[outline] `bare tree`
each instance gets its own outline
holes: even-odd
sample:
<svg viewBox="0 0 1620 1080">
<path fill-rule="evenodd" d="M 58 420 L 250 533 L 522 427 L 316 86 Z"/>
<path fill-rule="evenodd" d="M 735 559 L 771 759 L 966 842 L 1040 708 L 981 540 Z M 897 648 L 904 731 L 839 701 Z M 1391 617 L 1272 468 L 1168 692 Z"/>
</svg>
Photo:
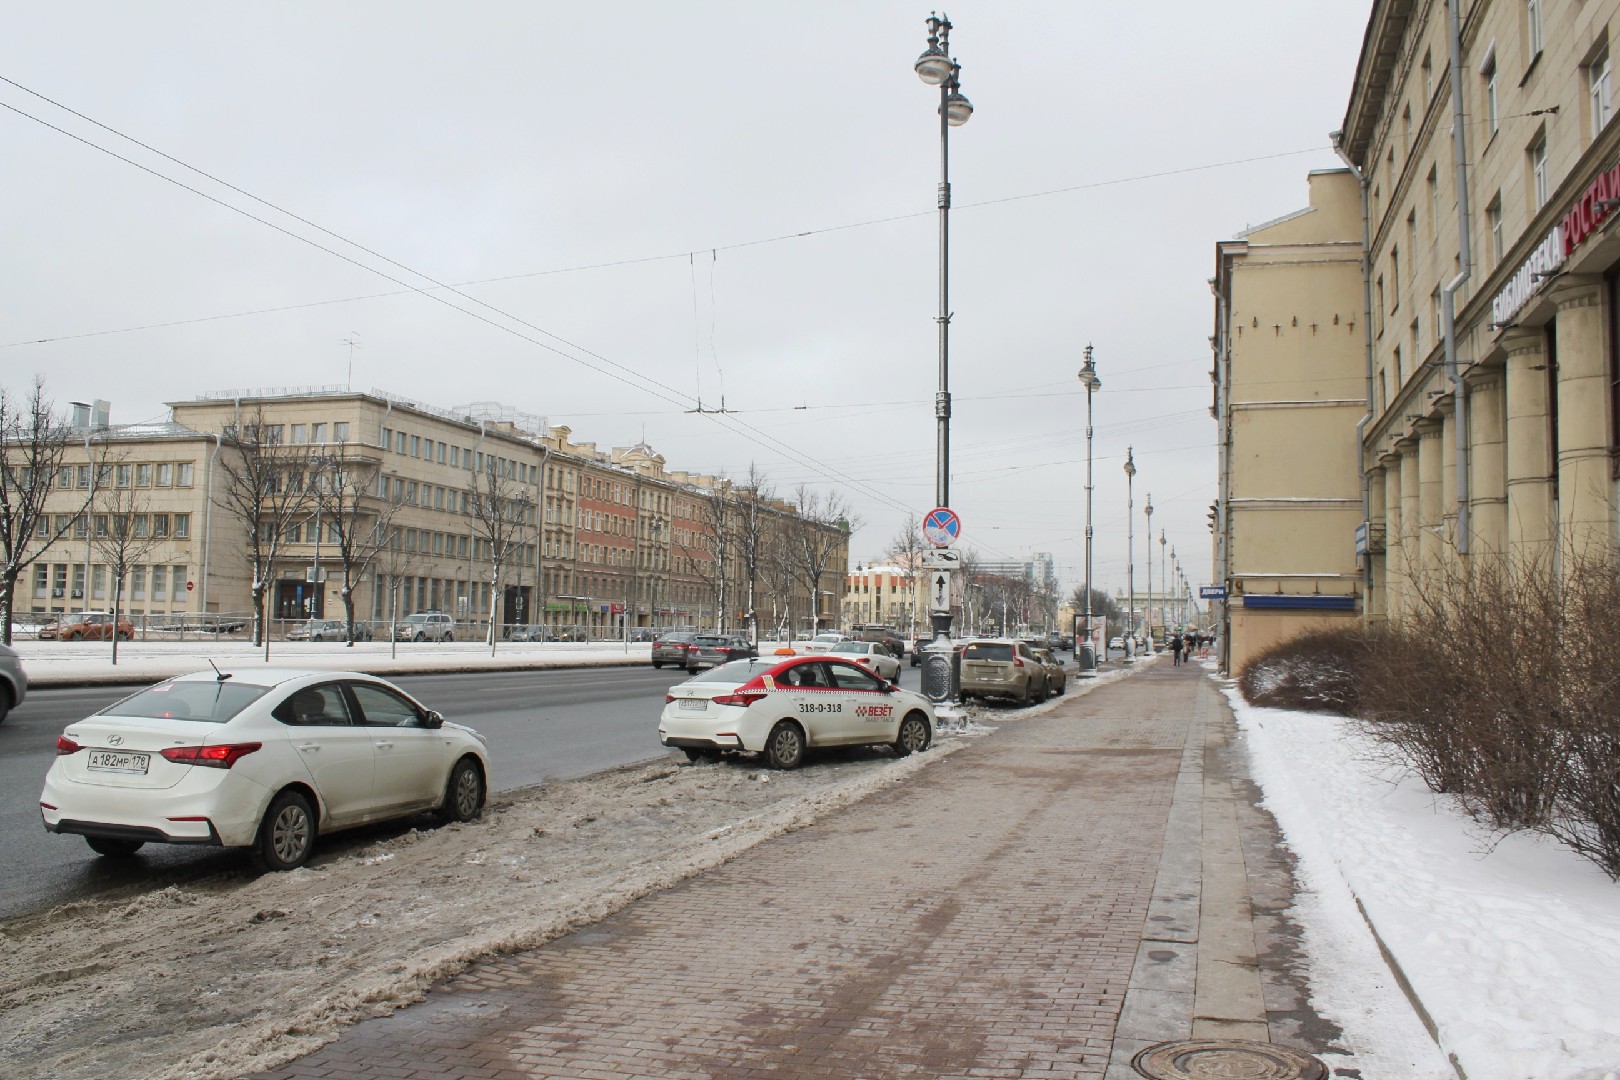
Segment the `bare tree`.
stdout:
<svg viewBox="0 0 1620 1080">
<path fill-rule="evenodd" d="M 732 487 L 731 498 L 735 519 L 733 534 L 737 566 L 746 601 L 746 616 L 749 626 L 751 640 L 757 645 L 759 638 L 757 612 L 758 589 L 766 571 L 772 527 L 772 513 L 768 507 L 775 494 L 764 475 L 752 461 L 745 479 Z"/>
<path fill-rule="evenodd" d="M 91 542 L 104 561 L 111 579 L 111 664 L 117 664 L 124 583 L 133 568 L 142 562 L 149 553 L 168 538 L 155 534 L 149 509 L 150 499 L 130 485 L 101 484 L 92 501 L 91 526 Z M 119 462 L 109 460 L 97 464 L 98 475 L 109 476 Z"/>
<path fill-rule="evenodd" d="M 505 569 L 521 556 L 523 546 L 529 534 L 535 503 L 527 488 L 500 474 L 495 457 L 485 454 L 485 469 L 470 476 L 467 491 L 476 547 L 481 547 L 488 563 L 490 588 L 489 624 L 487 639 L 492 656 L 499 636 L 496 632 L 501 588 Z"/>
<path fill-rule="evenodd" d="M 387 613 L 389 624 L 390 656 L 397 655 L 397 641 L 396 628 L 400 617 L 399 594 L 405 578 L 416 575 L 420 567 L 415 552 L 405 550 L 399 528 L 393 525 L 391 520 L 384 526 L 379 526 L 380 539 L 373 563 L 377 577 L 377 587 L 385 592 L 388 598 Z"/>
<path fill-rule="evenodd" d="M 347 645 L 352 648 L 355 637 L 354 592 L 372 564 L 394 534 L 392 522 L 401 505 L 381 487 L 387 483 L 380 466 L 348 458 L 346 446 L 340 445 L 335 453 L 326 456 L 320 469 L 314 473 L 317 507 L 317 527 L 324 526 L 338 553 L 342 577 L 341 598 L 344 606 Z"/>
<path fill-rule="evenodd" d="M 923 560 L 929 545 L 923 539 L 920 520 L 916 515 L 911 515 L 891 540 L 884 554 L 885 558 L 908 572 L 915 573 L 922 569 Z"/>
<path fill-rule="evenodd" d="M 714 630 L 723 631 L 728 621 L 729 605 L 728 587 L 731 577 L 732 556 L 737 546 L 737 523 L 731 482 L 722 475 L 717 483 L 705 489 L 697 498 L 698 511 L 711 543 L 708 560 L 693 559 L 697 574 L 710 588 L 714 597 L 716 616 Z"/>
<path fill-rule="evenodd" d="M 819 621 L 821 579 L 842 551 L 846 558 L 850 533 L 859 527 L 859 521 L 852 513 L 846 499 L 838 492 L 818 493 L 801 484 L 794 494 L 799 516 L 790 532 L 790 560 L 807 587 L 813 620 Z M 847 565 L 840 570 L 847 574 Z"/>
<path fill-rule="evenodd" d="M 29 394 L 21 399 L 0 386 L 0 545 L 0 637 L 7 645 L 12 642 L 16 583 L 27 567 L 72 527 L 72 520 L 88 506 L 89 494 L 51 530 L 46 504 L 73 433 L 53 416 L 54 404 L 45 397 L 43 380 L 36 378 Z"/>
<path fill-rule="evenodd" d="M 243 555 L 249 569 L 254 610 L 254 644 L 265 646 L 268 654 L 268 610 L 270 575 L 291 525 L 307 514 L 313 496 L 306 482 L 312 449 L 306 445 L 286 445 L 281 441 L 281 426 L 268 424 L 262 407 L 253 411 L 245 421 L 228 425 L 220 442 L 233 453 L 220 455 L 220 466 L 224 479 L 218 501 L 237 523 L 244 541 Z"/>
</svg>

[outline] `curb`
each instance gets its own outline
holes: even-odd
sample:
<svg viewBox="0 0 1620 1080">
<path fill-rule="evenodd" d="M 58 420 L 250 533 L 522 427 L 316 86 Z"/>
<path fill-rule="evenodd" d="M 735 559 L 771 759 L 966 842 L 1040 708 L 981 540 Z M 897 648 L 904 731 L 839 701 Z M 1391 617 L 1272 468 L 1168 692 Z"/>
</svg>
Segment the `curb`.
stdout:
<svg viewBox="0 0 1620 1080">
<path fill-rule="evenodd" d="M 555 663 L 527 664 L 519 663 L 495 665 L 437 664 L 405 669 L 396 668 L 374 671 L 362 665 L 339 668 L 314 668 L 309 670 L 356 671 L 386 679 L 400 676 L 468 674 L 525 671 L 578 670 L 602 667 L 631 667 L 648 666 L 648 661 L 639 658 L 623 660 L 613 659 L 569 661 Z M 198 669 L 189 667 L 125 675 L 114 671 L 104 675 L 38 676 L 29 674 L 28 691 L 112 687 L 145 686 Z"/>
</svg>

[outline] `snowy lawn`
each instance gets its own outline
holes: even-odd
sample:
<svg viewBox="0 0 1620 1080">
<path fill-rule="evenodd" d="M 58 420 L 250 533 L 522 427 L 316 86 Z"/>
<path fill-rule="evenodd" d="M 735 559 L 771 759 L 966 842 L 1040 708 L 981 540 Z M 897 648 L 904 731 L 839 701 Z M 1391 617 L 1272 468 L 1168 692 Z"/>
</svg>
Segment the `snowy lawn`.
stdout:
<svg viewBox="0 0 1620 1080">
<path fill-rule="evenodd" d="M 1228 689 L 1265 800 L 1296 859 L 1300 898 L 1296 917 L 1305 929 L 1315 1006 L 1351 1031 L 1386 1032 L 1385 1019 L 1371 1014 L 1380 996 L 1368 991 L 1369 969 L 1379 965 L 1365 925 L 1370 922 L 1431 1019 L 1440 1045 L 1470 1080 L 1620 1080 L 1620 889 L 1592 864 L 1545 838 L 1526 834 L 1496 838 L 1439 797 L 1340 716 L 1253 708 Z M 1387 1077 L 1430 1077 L 1432 1070 L 1404 1068 L 1419 1048 L 1385 1046 Z"/>
</svg>

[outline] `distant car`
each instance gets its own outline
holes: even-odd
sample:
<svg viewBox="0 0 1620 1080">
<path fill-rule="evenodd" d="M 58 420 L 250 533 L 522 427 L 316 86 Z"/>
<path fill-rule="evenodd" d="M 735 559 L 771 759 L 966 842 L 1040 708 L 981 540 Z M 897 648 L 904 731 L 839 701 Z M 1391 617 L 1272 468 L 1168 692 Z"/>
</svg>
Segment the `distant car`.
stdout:
<svg viewBox="0 0 1620 1080">
<path fill-rule="evenodd" d="M 1066 690 L 1067 672 L 1063 665 L 1056 657 L 1051 650 L 1043 648 L 1031 649 L 1037 660 L 1047 669 L 1047 682 L 1049 695 L 1062 695 Z"/>
<path fill-rule="evenodd" d="M 676 631 L 665 634 L 653 642 L 651 653 L 652 668 L 661 669 L 666 663 L 683 668 L 687 666 L 689 655 L 696 633 L 686 631 Z"/>
<path fill-rule="evenodd" d="M 454 622 L 448 614 L 441 612 L 422 612 L 409 615 L 394 625 L 394 639 L 400 641 L 438 641 L 449 642 L 454 640 Z"/>
<path fill-rule="evenodd" d="M 888 745 L 900 756 L 928 749 L 934 737 L 935 719 L 931 704 L 920 695 L 900 689 L 853 663 L 836 657 L 799 657 L 739 660 L 697 675 L 671 688 L 658 726 L 662 745 L 680 749 L 692 760 L 726 751 L 744 751 L 762 754 L 767 765 L 777 769 L 796 769 L 812 749 L 835 746 Z"/>
<path fill-rule="evenodd" d="M 851 660 L 869 669 L 887 681 L 898 682 L 901 668 L 900 661 L 887 653 L 881 643 L 851 640 L 838 643 L 826 655 Z"/>
<path fill-rule="evenodd" d="M 292 628 L 287 633 L 287 641 L 348 641 L 347 624 L 342 620 L 311 620 Z M 354 637 L 356 641 L 372 641 L 372 632 L 369 626 L 363 623 L 356 623 Z"/>
<path fill-rule="evenodd" d="M 917 637 L 910 642 L 910 666 L 915 667 L 921 666 L 923 651 L 933 640 L 933 632 L 930 628 L 919 632 Z"/>
<path fill-rule="evenodd" d="M 686 656 L 685 667 L 690 671 L 719 666 L 734 660 L 751 658 L 757 655 L 756 649 L 746 638 L 727 634 L 699 634 L 693 640 Z"/>
<path fill-rule="evenodd" d="M 60 640 L 65 641 L 88 640 L 111 640 L 113 636 L 113 620 L 110 613 L 102 612 L 63 613 L 39 628 L 36 636 L 41 640 Z M 117 622 L 117 637 L 121 640 L 131 640 L 133 636 L 133 624 L 121 616 Z"/>
<path fill-rule="evenodd" d="M 648 627 L 640 627 L 631 629 L 629 640 L 638 643 L 644 643 L 654 641 L 658 635 L 655 629 Z"/>
<path fill-rule="evenodd" d="M 802 654 L 814 654 L 830 652 L 833 647 L 840 643 L 850 639 L 849 635 L 833 631 L 826 631 L 817 634 L 807 640 L 795 643 L 794 647 Z"/>
<path fill-rule="evenodd" d="M 1008 697 L 1027 704 L 1045 700 L 1050 693 L 1047 669 L 1025 643 L 1008 639 L 979 639 L 965 643 L 961 652 L 960 693 L 964 701 L 972 697 Z"/>
<path fill-rule="evenodd" d="M 1124 650 L 1125 644 L 1123 637 L 1119 636 L 1114 636 L 1109 640 L 1108 647 L 1111 650 Z"/>
<path fill-rule="evenodd" d="M 896 630 L 888 626 L 876 625 L 855 626 L 853 637 L 858 640 L 877 642 L 884 646 L 885 651 L 897 659 L 901 658 L 905 655 L 906 642 L 904 637 Z"/>
<path fill-rule="evenodd" d="M 0 645 L 0 722 L 3 722 L 9 711 L 22 703 L 26 695 L 28 684 L 26 673 L 16 652 L 8 646 Z"/>
<path fill-rule="evenodd" d="M 513 642 L 543 642 L 551 640 L 551 635 L 548 627 L 540 624 L 524 624 L 511 627 L 508 637 Z"/>
<path fill-rule="evenodd" d="M 487 789 L 489 763 L 483 739 L 471 729 L 450 722 L 383 679 L 359 673 L 248 668 L 238 672 L 188 674 L 150 686 L 64 729 L 39 799 L 44 825 L 49 832 L 83 835 L 94 852 L 113 859 L 131 856 L 149 842 L 250 848 L 258 864 L 273 870 L 294 870 L 308 859 L 319 834 L 431 810 L 447 821 L 470 821 L 480 815 Z"/>
</svg>

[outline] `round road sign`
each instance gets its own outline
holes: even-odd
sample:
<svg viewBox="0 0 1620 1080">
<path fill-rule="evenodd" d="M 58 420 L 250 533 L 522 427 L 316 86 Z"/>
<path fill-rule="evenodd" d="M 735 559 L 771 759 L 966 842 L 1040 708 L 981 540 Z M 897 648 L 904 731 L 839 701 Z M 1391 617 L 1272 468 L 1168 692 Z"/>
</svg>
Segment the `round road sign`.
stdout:
<svg viewBox="0 0 1620 1080">
<path fill-rule="evenodd" d="M 940 507 L 930 511 L 923 520 L 922 527 L 923 536 L 927 542 L 936 547 L 948 547 L 959 539 L 961 530 L 961 520 L 952 509 Z"/>
</svg>

